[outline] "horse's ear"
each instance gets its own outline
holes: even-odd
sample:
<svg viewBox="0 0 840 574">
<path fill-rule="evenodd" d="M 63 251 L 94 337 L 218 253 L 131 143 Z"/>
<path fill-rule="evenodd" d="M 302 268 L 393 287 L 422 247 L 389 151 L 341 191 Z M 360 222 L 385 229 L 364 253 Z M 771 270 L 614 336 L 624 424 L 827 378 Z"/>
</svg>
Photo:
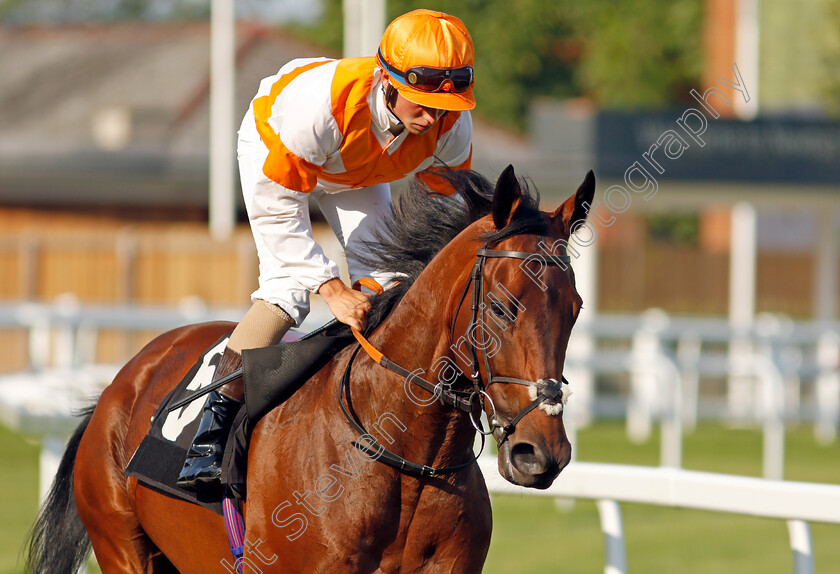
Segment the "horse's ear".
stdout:
<svg viewBox="0 0 840 574">
<path fill-rule="evenodd" d="M 551 219 L 554 226 L 559 232 L 567 237 L 570 237 L 572 231 L 577 223 L 586 219 L 593 199 L 595 188 L 595 177 L 593 171 L 590 170 L 574 195 L 570 197 L 552 214 Z"/>
<path fill-rule="evenodd" d="M 512 165 L 508 165 L 499 177 L 496 184 L 492 207 L 492 215 L 495 226 L 500 230 L 507 226 L 511 219 L 519 204 L 521 196 L 521 188 Z"/>
</svg>

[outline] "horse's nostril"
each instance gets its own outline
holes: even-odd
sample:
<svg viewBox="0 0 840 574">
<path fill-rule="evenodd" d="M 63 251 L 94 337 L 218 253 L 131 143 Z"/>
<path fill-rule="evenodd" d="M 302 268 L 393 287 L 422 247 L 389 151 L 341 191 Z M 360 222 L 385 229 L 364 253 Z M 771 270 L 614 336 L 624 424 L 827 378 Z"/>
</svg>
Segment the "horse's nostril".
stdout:
<svg viewBox="0 0 840 574">
<path fill-rule="evenodd" d="M 511 458 L 523 464 L 536 464 L 536 455 L 534 447 L 531 443 L 520 442 L 513 445 L 511 449 Z"/>
<path fill-rule="evenodd" d="M 528 475 L 541 474 L 545 469 L 545 458 L 535 448 L 533 444 L 525 442 L 519 442 L 511 446 L 511 463 L 521 472 Z"/>
<path fill-rule="evenodd" d="M 521 485 L 544 489 L 549 487 L 565 465 L 567 461 L 559 460 L 533 443 L 523 442 L 506 442 L 500 450 L 499 466 L 506 478 L 510 481 Z"/>
</svg>

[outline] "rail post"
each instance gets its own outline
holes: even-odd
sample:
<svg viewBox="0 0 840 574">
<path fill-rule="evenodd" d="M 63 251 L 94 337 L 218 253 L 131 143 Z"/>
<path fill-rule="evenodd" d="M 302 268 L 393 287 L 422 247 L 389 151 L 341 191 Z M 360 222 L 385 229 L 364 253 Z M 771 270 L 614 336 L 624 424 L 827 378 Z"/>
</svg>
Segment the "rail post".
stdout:
<svg viewBox="0 0 840 574">
<path fill-rule="evenodd" d="M 614 500 L 601 499 L 596 502 L 599 513 L 601 526 L 605 541 L 605 561 L 604 574 L 627 574 L 627 565 L 622 515 L 619 503 Z"/>
<path fill-rule="evenodd" d="M 816 350 L 816 357 L 818 373 L 815 383 L 815 389 L 817 410 L 816 414 L 815 435 L 817 441 L 824 446 L 834 443 L 837 438 L 837 422 L 840 417 L 840 357 L 840 336 L 834 331 L 826 330 L 819 335 Z"/>
<path fill-rule="evenodd" d="M 811 533 L 808 522 L 800 520 L 789 520 L 787 523 L 793 557 L 793 570 L 794 574 L 814 574 L 815 572 Z"/>
<path fill-rule="evenodd" d="M 641 324 L 633 337 L 630 364 L 631 385 L 627 408 L 627 430 L 629 439 L 640 444 L 650 437 L 653 417 L 659 414 L 661 403 L 661 385 L 659 380 L 658 365 L 662 353 L 660 333 L 669 323 L 668 316 L 660 309 L 650 309 L 643 314 Z"/>
</svg>

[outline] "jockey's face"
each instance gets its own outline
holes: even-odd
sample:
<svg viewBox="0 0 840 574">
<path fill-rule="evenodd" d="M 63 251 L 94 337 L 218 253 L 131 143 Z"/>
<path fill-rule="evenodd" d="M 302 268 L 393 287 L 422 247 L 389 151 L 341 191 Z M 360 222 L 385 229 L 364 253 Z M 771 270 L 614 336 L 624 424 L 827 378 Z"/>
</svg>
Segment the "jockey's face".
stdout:
<svg viewBox="0 0 840 574">
<path fill-rule="evenodd" d="M 419 135 L 428 131 L 444 114 L 445 110 L 421 106 L 410 101 L 398 93 L 392 111 L 403 124 L 409 133 Z"/>
</svg>

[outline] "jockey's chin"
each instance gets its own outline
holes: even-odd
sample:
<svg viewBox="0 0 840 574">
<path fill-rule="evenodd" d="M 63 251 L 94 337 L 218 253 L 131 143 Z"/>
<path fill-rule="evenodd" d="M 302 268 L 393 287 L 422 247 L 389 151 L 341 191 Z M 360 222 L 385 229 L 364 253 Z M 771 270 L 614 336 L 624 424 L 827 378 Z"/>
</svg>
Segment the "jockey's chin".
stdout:
<svg viewBox="0 0 840 574">
<path fill-rule="evenodd" d="M 416 135 L 421 135 L 429 131 L 434 124 L 432 122 L 427 124 L 409 124 L 408 129 L 409 133 Z"/>
</svg>

